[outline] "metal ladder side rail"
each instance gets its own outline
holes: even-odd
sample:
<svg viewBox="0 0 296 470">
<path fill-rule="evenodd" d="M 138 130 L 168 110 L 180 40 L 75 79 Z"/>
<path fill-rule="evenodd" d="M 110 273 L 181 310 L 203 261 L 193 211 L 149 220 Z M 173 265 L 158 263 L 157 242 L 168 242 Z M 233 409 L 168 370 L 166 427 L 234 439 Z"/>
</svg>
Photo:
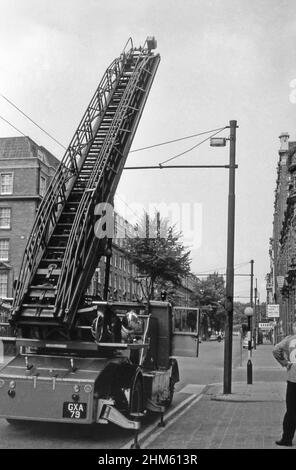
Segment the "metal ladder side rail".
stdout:
<svg viewBox="0 0 296 470">
<path fill-rule="evenodd" d="M 93 135 L 90 136 L 93 137 Z M 88 109 L 87 111 L 89 111 Z"/>
<path fill-rule="evenodd" d="M 98 165 L 96 165 L 101 167 L 102 163 L 100 158 L 97 159 Z M 82 204 L 83 201 L 81 201 L 80 207 L 84 212 L 85 204 Z M 89 184 L 88 182 L 88 185 L 93 186 L 94 182 L 92 181 L 91 180 Z M 109 129 L 109 134 L 111 133 L 112 135 L 112 125 L 110 131 Z M 101 152 L 104 151 L 104 145 L 103 148 L 102 147 Z M 120 121 L 122 117 L 122 114 L 120 114 Z M 73 234 L 75 230 L 75 227 L 73 227 Z M 81 214 L 77 214 L 77 219 L 80 215 Z M 114 144 L 114 142 L 113 141 L 112 144 L 112 148 Z M 110 143 L 110 140 L 108 140 L 108 143 Z M 115 117 L 116 117 L 115 115 L 114 119 L 115 121 Z M 107 138 L 106 139 L 107 141 Z M 90 197 L 89 198 L 90 200 Z"/>
<path fill-rule="evenodd" d="M 68 238 L 68 243 L 64 258 L 64 262 L 61 269 L 61 275 L 59 280 L 59 284 L 66 287 L 67 283 L 67 279 L 63 279 L 63 273 L 69 274 L 69 266 L 65 266 L 66 260 L 73 260 L 73 257 L 69 255 L 69 251 L 70 251 L 73 245 L 75 238 L 76 234 L 79 230 L 81 234 L 81 227 L 79 227 L 83 215 L 90 199 L 92 195 L 84 193 L 80 202 L 75 218 L 69 239 Z M 96 162 L 99 162 L 99 166 L 103 165 L 101 159 L 102 149 L 103 145 L 101 148 L 99 155 Z M 106 136 L 105 143 L 108 139 L 110 132 L 110 127 L 109 131 Z M 90 185 L 88 181 L 88 186 L 91 186 L 92 181 Z M 58 292 L 60 286 L 58 284 Z"/>
<path fill-rule="evenodd" d="M 80 233 L 80 238 L 84 239 L 85 225 L 86 227 L 85 221 L 89 215 L 89 203 L 92 198 L 90 192 L 83 195 L 78 208 L 72 228 L 64 258 L 64 262 L 61 269 L 61 273 L 59 281 L 59 284 L 63 286 L 64 286 L 65 291 L 67 286 L 67 277 L 72 273 L 70 284 L 72 284 L 74 275 L 74 271 L 71 269 L 73 265 L 73 259 L 77 259 L 73 252 L 75 238 L 77 233 Z M 104 154 L 106 142 L 109 144 L 111 139 L 111 150 L 114 144 L 112 137 L 113 130 L 116 134 L 116 126 L 113 125 L 116 118 L 116 112 L 115 114 L 104 142 L 101 148 L 97 161 L 96 169 L 102 167 L 102 163 L 104 164 L 108 156 L 109 155 Z M 88 186 L 93 186 L 93 178 L 88 182 Z M 80 244 L 80 242 L 76 246 L 76 253 Z M 64 272 L 66 274 L 65 279 L 63 276 Z M 119 118 L 122 118 L 121 113 Z M 59 293 L 59 286 L 58 284 L 58 291 Z M 117 130 L 119 127 L 117 124 Z M 69 299 L 67 303 L 69 303 Z M 117 113 L 118 115 L 118 108 Z"/>
<path fill-rule="evenodd" d="M 114 60 L 111 64 L 107 69 L 85 113 L 78 127 L 78 129 L 83 126 L 84 119 L 87 113 L 88 115 L 90 110 L 92 111 L 92 115 L 88 122 L 90 122 L 99 116 L 102 110 L 108 106 L 109 98 L 109 93 L 112 92 L 113 84 L 116 80 L 121 74 L 125 64 L 129 59 L 133 52 L 133 47 L 131 38 L 129 38 L 120 56 Z M 127 53 L 125 50 L 130 41 L 132 46 Z M 71 147 L 75 148 L 74 142 L 75 134 L 70 143 Z M 112 74 L 115 75 L 112 81 Z M 96 113 L 99 108 L 99 112 L 97 115 Z M 110 78 L 111 80 L 111 87 L 110 84 Z M 106 88 L 108 91 L 106 94 Z"/>
<path fill-rule="evenodd" d="M 127 112 L 129 103 L 129 99 L 133 96 L 134 88 L 139 80 L 142 72 L 145 67 L 145 63 L 157 56 L 144 54 L 136 55 L 136 62 L 134 65 L 134 69 L 123 95 L 115 114 L 113 119 L 112 124 L 109 129 L 108 134 L 112 137 L 113 128 L 115 127 L 113 137 L 116 138 L 116 132 L 118 132 L 118 128 L 116 128 L 116 119 L 122 120 L 123 116 L 123 113 Z M 90 179 L 89 182 L 90 187 L 93 187 L 94 183 L 94 179 L 96 179 L 97 168 L 99 165 L 99 158 L 97 161 L 97 165 L 94 166 L 93 173 L 93 180 Z M 105 141 L 106 146 L 110 145 L 111 140 L 107 140 L 107 135 Z M 105 152 L 103 146 L 100 151 L 101 153 Z M 126 104 L 126 109 L 124 109 L 124 104 Z M 111 145 L 113 147 L 114 143 L 113 141 Z"/>
<path fill-rule="evenodd" d="M 115 77 L 115 79 L 118 74 L 118 72 L 116 72 Z M 93 139 L 93 135 L 91 130 L 91 136 Z M 89 113 L 89 110 L 85 111 L 88 113 Z M 65 201 L 65 198 L 64 199 Z"/>
<path fill-rule="evenodd" d="M 129 99 L 133 92 L 133 79 L 136 73 L 134 73 L 127 85 L 125 89 L 120 102 L 115 113 L 107 134 L 103 144 L 100 150 L 100 153 L 103 157 L 103 164 L 105 164 L 107 159 L 110 152 L 114 146 L 116 138 L 117 133 L 120 128 L 120 124 L 124 118 L 124 114 L 126 111 L 124 107 L 126 102 L 128 106 Z M 98 177 L 100 175 L 102 175 L 102 163 L 100 158 L 98 157 L 95 163 L 93 168 L 92 175 L 88 182 L 87 188 L 90 189 L 96 186 Z"/>
<path fill-rule="evenodd" d="M 115 79 L 118 74 L 116 75 L 115 73 Z M 115 89 L 116 91 L 116 88 Z M 92 136 L 93 138 L 93 135 Z"/>
<path fill-rule="evenodd" d="M 79 205 L 80 209 L 82 207 L 81 211 L 84 212 L 84 210 L 86 206 L 86 204 L 84 203 L 81 204 L 81 201 Z M 72 233 L 74 234 L 78 232 L 75 229 Z M 70 242 L 72 241 L 68 240 L 68 247 L 69 245 L 70 244 L 72 243 Z M 65 260 L 67 257 L 66 252 L 64 258 Z M 82 197 L 86 198 L 85 197 L 85 192 L 84 194 Z M 95 137 L 93 141 L 95 142 Z M 76 215 L 77 217 L 77 213 L 76 211 Z M 117 89 L 113 90 L 116 91 L 116 90 Z M 98 131 L 99 133 L 99 128 Z M 75 226 L 75 221 L 74 224 Z"/>
<path fill-rule="evenodd" d="M 85 217 L 83 225 L 79 227 L 80 238 L 85 241 L 85 230 L 87 225 L 85 222 L 89 216 L 89 206 L 88 208 L 84 213 Z M 72 270 L 71 283 L 72 284 L 74 280 L 74 271 L 71 269 L 74 264 L 75 267 L 75 263 L 71 262 L 71 266 L 67 265 L 67 273 L 70 273 Z M 78 249 L 80 252 L 80 244 L 78 239 L 78 243 L 76 245 L 76 255 L 73 259 L 73 255 L 69 258 L 72 260 L 77 258 Z M 69 297 L 68 300 L 66 310 L 68 310 L 69 304 Z M 76 227 L 74 228 L 73 226 L 73 234 L 75 230 L 76 234 L 77 232 Z M 74 248 L 74 246 L 69 243 L 68 247 L 71 247 L 70 246 Z M 91 195 L 88 195 L 87 198 L 91 200 Z M 108 161 L 105 157 L 104 165 Z M 67 259 L 66 253 L 65 256 L 64 261 L 68 260 Z M 65 289 L 67 285 L 67 282 L 64 283 Z M 81 204 L 80 207 L 84 206 L 85 209 L 85 204 Z M 131 86 L 131 89 L 134 90 L 134 86 Z M 122 114 L 119 116 L 122 118 Z M 140 76 L 140 72 L 138 75 Z M 77 213 L 77 217 L 78 219 L 78 215 Z M 60 276 L 60 280 L 62 279 Z M 90 183 L 93 184 L 93 182 Z M 147 73 L 147 68 L 146 71 Z M 71 287 L 70 290 L 71 292 Z M 122 123 L 122 119 L 121 120 Z"/>
<path fill-rule="evenodd" d="M 32 234 L 27 244 L 27 248 L 33 241 L 34 252 L 38 254 L 39 252 L 43 233 L 44 225 L 38 223 L 39 218 L 47 217 L 51 218 L 53 213 L 49 213 L 51 208 L 58 205 L 57 203 L 64 198 L 64 190 L 61 195 L 59 190 L 62 186 L 60 183 L 61 175 L 63 180 L 62 185 L 68 178 L 68 173 L 65 177 L 65 169 L 69 170 L 68 166 L 69 162 L 73 164 L 73 142 L 77 134 L 73 138 L 69 147 L 55 174 L 46 194 L 45 197 L 39 207 L 39 210 L 36 216 L 37 222 L 33 227 L 31 234 Z M 28 270 L 22 265 L 24 274 L 20 280 L 19 286 L 22 284 L 23 288 L 20 292 L 16 293 L 14 305 L 15 306 L 19 304 L 26 288 L 23 277 L 25 277 L 27 281 Z M 29 272 L 32 272 L 32 267 L 37 263 L 34 263 L 32 253 L 28 260 L 26 255 L 30 252 L 30 247 L 29 247 L 24 257 L 24 265 L 27 261 L 27 266 L 30 266 Z M 85 115 L 92 119 L 95 114 L 94 103 L 98 102 L 97 99 L 97 89 L 95 95 L 91 102 L 92 110 L 92 116 L 90 112 L 88 107 Z M 118 64 L 119 60 L 118 59 L 112 62 L 116 65 L 116 72 L 115 77 L 121 71 Z M 56 196 L 52 199 L 53 194 Z M 101 85 L 105 78 L 104 76 Z M 52 204 L 48 204 L 49 201 Z M 37 240 L 40 243 L 36 243 Z M 40 226 L 41 228 L 41 234 L 40 231 Z"/>
<path fill-rule="evenodd" d="M 40 256 L 40 249 L 47 228 L 48 216 L 48 206 L 51 205 L 51 201 L 54 195 L 54 191 L 48 193 L 45 203 L 43 206 L 43 211 L 39 213 L 39 216 L 35 218 L 35 221 L 25 249 L 20 270 L 20 274 L 12 307 L 14 310 L 18 305 L 25 292 L 28 279 L 38 263 L 38 259 Z M 57 180 L 57 186 L 64 183 Z"/>
</svg>

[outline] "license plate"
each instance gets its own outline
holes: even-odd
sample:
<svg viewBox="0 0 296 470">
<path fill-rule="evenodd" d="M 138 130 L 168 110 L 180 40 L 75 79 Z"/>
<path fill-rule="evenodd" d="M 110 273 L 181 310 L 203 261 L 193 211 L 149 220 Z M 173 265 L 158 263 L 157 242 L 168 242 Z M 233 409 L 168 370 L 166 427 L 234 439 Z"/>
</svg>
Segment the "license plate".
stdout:
<svg viewBox="0 0 296 470">
<path fill-rule="evenodd" d="M 64 402 L 63 405 L 63 418 L 68 418 L 76 420 L 83 419 L 85 419 L 87 414 L 87 403 L 71 402 Z"/>
</svg>

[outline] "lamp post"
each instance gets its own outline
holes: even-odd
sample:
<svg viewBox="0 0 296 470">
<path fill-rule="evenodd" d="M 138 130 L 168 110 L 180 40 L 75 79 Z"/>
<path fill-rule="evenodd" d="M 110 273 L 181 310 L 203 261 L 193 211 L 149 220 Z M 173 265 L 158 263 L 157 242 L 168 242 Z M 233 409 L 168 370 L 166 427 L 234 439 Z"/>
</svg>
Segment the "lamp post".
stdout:
<svg viewBox="0 0 296 470">
<path fill-rule="evenodd" d="M 248 320 L 248 352 L 247 373 L 247 384 L 251 384 L 253 383 L 252 378 L 252 363 L 251 359 L 252 341 L 252 337 L 251 320 L 254 312 L 252 307 L 246 307 L 243 313 L 247 316 Z"/>
<path fill-rule="evenodd" d="M 233 319 L 233 305 L 234 283 L 234 245 L 235 213 L 235 173 L 236 165 L 235 161 L 236 155 L 236 135 L 237 121 L 232 119 L 229 123 L 230 133 L 229 139 L 224 138 L 211 138 L 211 146 L 226 146 L 226 140 L 230 140 L 229 153 L 229 182 L 228 205 L 228 219 L 227 242 L 227 258 L 226 281 L 226 300 L 225 305 L 226 315 L 225 330 L 224 353 L 224 370 L 223 393 L 227 394 L 231 393 L 232 356 L 232 341 Z"/>
<path fill-rule="evenodd" d="M 229 165 L 165 165 L 163 164 L 148 166 L 125 167 L 124 170 L 155 169 L 161 170 L 172 168 L 225 168 L 229 169 L 229 182 L 228 205 L 228 219 L 227 242 L 227 259 L 226 282 L 226 296 L 225 307 L 226 313 L 224 351 L 224 381 L 223 386 L 224 394 L 231 393 L 232 354 L 232 339 L 233 317 L 233 302 L 234 280 L 234 249 L 235 205 L 235 170 L 237 166 L 235 162 L 236 156 L 236 129 L 238 128 L 236 120 L 231 120 L 226 128 L 230 128 L 230 134 L 229 138 L 223 138 L 211 137 L 211 146 L 216 147 L 226 146 L 226 141 L 230 140 L 229 155 Z"/>
</svg>

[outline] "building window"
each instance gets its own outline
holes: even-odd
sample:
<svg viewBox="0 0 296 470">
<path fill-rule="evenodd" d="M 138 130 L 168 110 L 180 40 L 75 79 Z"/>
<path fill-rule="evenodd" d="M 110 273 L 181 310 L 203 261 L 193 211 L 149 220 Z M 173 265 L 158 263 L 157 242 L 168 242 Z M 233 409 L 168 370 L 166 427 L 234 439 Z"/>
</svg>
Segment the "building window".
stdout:
<svg viewBox="0 0 296 470">
<path fill-rule="evenodd" d="M 7 194 L 12 194 L 13 192 L 13 173 L 11 172 L 7 173 L 1 173 L 0 176 L 0 192 L 2 195 Z"/>
<path fill-rule="evenodd" d="M 0 298 L 7 298 L 8 292 L 8 273 L 6 272 L 0 272 Z"/>
<path fill-rule="evenodd" d="M 45 177 L 41 176 L 40 177 L 40 187 L 39 192 L 40 196 L 44 197 L 43 196 L 45 195 L 47 187 L 47 182 Z"/>
<path fill-rule="evenodd" d="M 119 260 L 119 268 L 122 269 L 122 258 L 120 255 Z"/>
<path fill-rule="evenodd" d="M 1 240 L 0 241 L 0 261 L 8 261 L 9 257 L 9 240 L 5 240 L 3 239 Z"/>
<path fill-rule="evenodd" d="M 10 229 L 11 227 L 11 209 L 9 208 L 0 208 L 0 229 Z"/>
<path fill-rule="evenodd" d="M 117 254 L 114 254 L 114 267 L 117 267 Z"/>
</svg>

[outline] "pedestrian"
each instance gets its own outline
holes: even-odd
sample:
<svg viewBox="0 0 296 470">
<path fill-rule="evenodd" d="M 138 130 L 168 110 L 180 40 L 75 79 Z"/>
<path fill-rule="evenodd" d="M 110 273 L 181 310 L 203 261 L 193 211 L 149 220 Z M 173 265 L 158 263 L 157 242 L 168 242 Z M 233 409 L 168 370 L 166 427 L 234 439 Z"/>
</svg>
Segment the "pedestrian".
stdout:
<svg viewBox="0 0 296 470">
<path fill-rule="evenodd" d="M 275 346 L 273 351 L 273 355 L 280 364 L 287 369 L 286 407 L 286 412 L 283 421 L 283 433 L 281 439 L 275 442 L 278 446 L 292 446 L 292 442 L 296 428 L 296 321 L 294 321 L 292 327 L 293 334 L 288 336 Z"/>
</svg>

